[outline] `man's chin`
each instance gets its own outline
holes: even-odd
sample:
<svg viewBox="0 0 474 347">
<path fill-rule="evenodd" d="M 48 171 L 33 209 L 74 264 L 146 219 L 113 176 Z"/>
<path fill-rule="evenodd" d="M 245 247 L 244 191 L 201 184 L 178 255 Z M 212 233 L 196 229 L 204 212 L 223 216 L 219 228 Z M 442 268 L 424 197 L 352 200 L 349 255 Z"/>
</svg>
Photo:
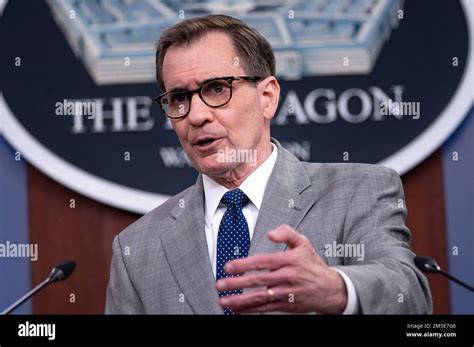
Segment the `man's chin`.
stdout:
<svg viewBox="0 0 474 347">
<path fill-rule="evenodd" d="M 205 158 L 200 158 L 195 168 L 201 173 L 210 176 L 215 176 L 222 175 L 231 170 L 235 168 L 239 163 L 230 163 L 218 162 L 217 157 L 211 158 L 207 157 Z"/>
</svg>

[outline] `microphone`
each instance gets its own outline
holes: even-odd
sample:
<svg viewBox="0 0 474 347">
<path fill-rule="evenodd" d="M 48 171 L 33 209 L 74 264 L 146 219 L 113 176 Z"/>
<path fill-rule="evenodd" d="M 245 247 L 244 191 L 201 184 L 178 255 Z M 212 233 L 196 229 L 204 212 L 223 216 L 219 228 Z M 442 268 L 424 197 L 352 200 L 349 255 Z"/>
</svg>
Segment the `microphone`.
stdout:
<svg viewBox="0 0 474 347">
<path fill-rule="evenodd" d="M 53 268 L 49 276 L 42 282 L 11 305 L 7 308 L 0 314 L 6 315 L 12 312 L 28 299 L 49 284 L 52 283 L 65 280 L 69 277 L 76 267 L 76 263 L 73 261 L 69 261 L 62 263 Z"/>
<path fill-rule="evenodd" d="M 439 273 L 458 284 L 466 288 L 471 291 L 474 291 L 474 287 L 471 286 L 455 277 L 444 271 L 440 267 L 434 259 L 430 257 L 424 256 L 417 256 L 414 258 L 414 262 L 418 269 L 424 272 L 429 273 Z"/>
</svg>

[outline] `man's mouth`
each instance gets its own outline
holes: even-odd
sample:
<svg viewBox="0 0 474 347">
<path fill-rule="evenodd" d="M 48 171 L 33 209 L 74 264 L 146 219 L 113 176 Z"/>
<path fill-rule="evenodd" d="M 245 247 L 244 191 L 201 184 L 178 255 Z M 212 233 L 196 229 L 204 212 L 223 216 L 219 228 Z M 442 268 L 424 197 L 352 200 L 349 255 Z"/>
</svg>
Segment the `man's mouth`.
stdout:
<svg viewBox="0 0 474 347">
<path fill-rule="evenodd" d="M 203 138 L 199 138 L 194 142 L 193 146 L 200 152 L 203 153 L 207 153 L 214 150 L 221 138 L 213 137 L 201 137 Z"/>
<path fill-rule="evenodd" d="M 210 144 L 216 140 L 218 139 L 214 139 L 210 138 L 211 139 L 202 140 L 197 143 L 198 145 L 203 146 Z"/>
<path fill-rule="evenodd" d="M 198 137 L 197 139 L 193 141 L 193 145 L 204 146 L 211 144 L 217 140 L 221 139 L 220 138 L 212 136 L 207 135 L 207 136 Z"/>
</svg>

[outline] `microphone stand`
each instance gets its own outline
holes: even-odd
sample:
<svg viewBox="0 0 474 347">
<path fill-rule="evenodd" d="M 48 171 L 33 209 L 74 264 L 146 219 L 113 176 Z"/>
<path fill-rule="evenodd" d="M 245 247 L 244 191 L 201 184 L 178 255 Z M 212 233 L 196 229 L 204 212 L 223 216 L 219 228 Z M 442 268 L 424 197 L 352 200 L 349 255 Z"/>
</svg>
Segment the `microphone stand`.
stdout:
<svg viewBox="0 0 474 347">
<path fill-rule="evenodd" d="M 54 282 L 66 280 L 74 270 L 76 265 L 75 261 L 69 261 L 61 264 L 53 268 L 49 276 L 42 282 L 19 299 L 0 313 L 3 315 L 7 315 L 17 308 L 23 303 L 36 293 L 42 289 L 49 284 Z"/>
<path fill-rule="evenodd" d="M 48 277 L 42 282 L 19 299 L 8 307 L 0 314 L 5 315 L 6 315 L 10 313 L 36 293 L 46 286 L 50 283 L 50 278 Z"/>
<path fill-rule="evenodd" d="M 474 287 L 469 285 L 446 272 L 441 269 L 437 269 L 437 273 L 438 272 L 446 277 L 450 279 L 456 283 L 473 292 L 474 292 Z"/>
</svg>

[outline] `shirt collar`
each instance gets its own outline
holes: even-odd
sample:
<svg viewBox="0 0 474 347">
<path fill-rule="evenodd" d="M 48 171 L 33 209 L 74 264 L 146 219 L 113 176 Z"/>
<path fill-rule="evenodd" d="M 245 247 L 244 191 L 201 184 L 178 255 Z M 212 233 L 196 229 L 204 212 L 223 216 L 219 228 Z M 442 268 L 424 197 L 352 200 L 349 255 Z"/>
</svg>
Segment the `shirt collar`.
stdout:
<svg viewBox="0 0 474 347">
<path fill-rule="evenodd" d="M 272 147 L 272 151 L 269 157 L 253 172 L 249 175 L 239 187 L 243 191 L 259 211 L 260 209 L 266 185 L 274 167 L 277 158 L 278 150 L 275 144 L 271 143 Z M 203 186 L 205 198 L 205 220 L 206 226 L 210 227 L 211 222 L 214 215 L 224 194 L 229 190 L 206 175 L 202 175 L 203 181 Z"/>
</svg>

